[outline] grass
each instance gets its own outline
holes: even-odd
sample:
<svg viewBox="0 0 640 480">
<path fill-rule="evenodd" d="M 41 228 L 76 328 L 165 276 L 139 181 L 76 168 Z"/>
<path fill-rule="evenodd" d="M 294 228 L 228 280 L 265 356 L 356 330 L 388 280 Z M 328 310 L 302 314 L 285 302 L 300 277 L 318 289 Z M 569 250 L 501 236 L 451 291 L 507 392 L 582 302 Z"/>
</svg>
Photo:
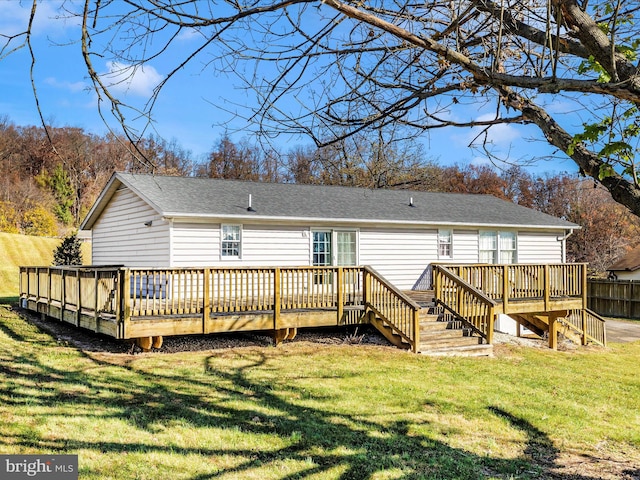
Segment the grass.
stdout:
<svg viewBox="0 0 640 480">
<path fill-rule="evenodd" d="M 568 353 L 503 345 L 494 359 L 436 358 L 422 357 L 386 347 L 337 345 L 332 346 L 295 342 L 272 348 L 248 347 L 200 352 L 130 355 L 79 350 L 44 332 L 9 309 L 0 306 L 0 451 L 5 454 L 78 453 L 81 479 L 380 479 L 418 479 L 549 478 L 581 480 L 601 478 L 631 478 L 640 474 L 640 385 L 637 373 L 640 342 Z"/>
<path fill-rule="evenodd" d="M 62 240 L 53 238 L 30 236 L 0 232 L 0 302 L 6 302 L 17 298 L 19 293 L 19 267 L 35 265 L 40 266 L 52 265 L 53 253 Z M 91 253 L 90 244 L 83 244 L 82 252 L 85 263 L 90 263 Z"/>
</svg>

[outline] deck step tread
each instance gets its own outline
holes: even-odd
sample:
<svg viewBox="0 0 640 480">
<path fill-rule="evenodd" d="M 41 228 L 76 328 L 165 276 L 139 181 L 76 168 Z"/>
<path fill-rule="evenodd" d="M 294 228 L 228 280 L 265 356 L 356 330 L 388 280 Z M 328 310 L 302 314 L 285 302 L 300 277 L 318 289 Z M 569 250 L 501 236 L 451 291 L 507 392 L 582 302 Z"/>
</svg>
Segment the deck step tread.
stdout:
<svg viewBox="0 0 640 480">
<path fill-rule="evenodd" d="M 455 347 L 465 347 L 471 345 L 476 345 L 483 344 L 480 337 L 467 336 L 465 337 L 456 337 L 440 338 L 436 339 L 432 338 L 420 338 L 420 346 L 430 346 L 436 348 L 440 346 Z"/>
<path fill-rule="evenodd" d="M 432 348 L 428 348 L 420 347 L 420 354 L 434 356 L 493 356 L 493 345 L 487 344 L 476 344 L 478 345 L 473 345 L 449 348 L 450 347 Z"/>
</svg>

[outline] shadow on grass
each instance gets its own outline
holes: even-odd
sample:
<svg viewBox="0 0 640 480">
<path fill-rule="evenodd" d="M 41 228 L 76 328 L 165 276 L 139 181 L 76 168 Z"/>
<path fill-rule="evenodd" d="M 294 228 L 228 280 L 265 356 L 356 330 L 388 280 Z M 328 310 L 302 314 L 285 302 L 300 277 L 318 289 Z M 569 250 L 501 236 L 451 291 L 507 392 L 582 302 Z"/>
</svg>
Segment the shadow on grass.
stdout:
<svg viewBox="0 0 640 480">
<path fill-rule="evenodd" d="M 18 306 L 19 302 L 19 296 L 0 296 L 0 306 Z"/>
<path fill-rule="evenodd" d="M 527 446 L 521 458 L 513 459 L 480 456 L 417 433 L 413 423 L 403 420 L 382 423 L 323 408 L 313 408 L 299 399 L 309 399 L 309 393 L 291 382 L 280 382 L 278 394 L 268 379 L 254 380 L 251 374 L 256 368 L 267 367 L 269 359 L 264 353 L 253 351 L 242 358 L 244 366 L 220 370 L 212 357 L 205 358 L 204 374 L 189 381 L 191 388 L 185 388 L 184 378 L 178 370 L 164 370 L 156 374 L 124 365 L 117 365 L 85 355 L 91 365 L 78 371 L 71 371 L 39 361 L 33 350 L 42 347 L 42 342 L 14 330 L 16 324 L 0 320 L 5 333 L 13 331 L 8 342 L 0 343 L 0 401 L 3 405 L 57 411 L 71 410 L 103 424 L 110 419 L 116 419 L 144 432 L 157 432 L 159 428 L 170 429 L 173 422 L 187 423 L 193 430 L 214 428 L 278 438 L 280 447 L 244 448 L 234 445 L 218 448 L 180 446 L 175 442 L 161 444 L 135 440 L 134 434 L 121 441 L 87 441 L 58 434 L 45 436 L 35 427 L 5 431 L 0 443 L 45 453 L 70 453 L 89 450 L 96 455 L 134 451 L 142 454 L 195 455 L 205 457 L 234 457 L 233 466 L 192 474 L 191 480 L 204 480 L 220 477 L 243 478 L 259 469 L 284 461 L 294 461 L 303 466 L 294 473 L 282 474 L 281 479 L 316 478 L 366 479 L 382 474 L 401 479 L 479 479 L 491 477 L 510 478 L 553 478 L 561 480 L 593 480 L 597 478 L 584 475 L 564 475 L 556 472 L 558 451 L 545 433 L 522 418 L 497 407 L 489 406 L 488 410 L 527 435 Z M 99 375 L 88 375 L 93 368 L 101 370 Z M 371 405 L 371 413 L 379 416 L 376 405 Z M 88 474 L 99 475 L 101 471 L 89 471 Z M 18 337 L 27 344 L 20 347 Z"/>
</svg>

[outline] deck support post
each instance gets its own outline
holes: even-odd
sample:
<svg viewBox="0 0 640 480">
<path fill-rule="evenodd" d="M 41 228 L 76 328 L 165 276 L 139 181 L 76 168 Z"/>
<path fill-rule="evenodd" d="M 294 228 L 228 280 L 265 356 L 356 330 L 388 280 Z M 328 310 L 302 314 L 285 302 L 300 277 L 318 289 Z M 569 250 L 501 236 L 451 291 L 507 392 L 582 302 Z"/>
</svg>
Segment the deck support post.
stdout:
<svg viewBox="0 0 640 480">
<path fill-rule="evenodd" d="M 121 316 L 120 320 L 122 325 L 122 338 L 124 339 L 129 338 L 129 324 L 131 313 L 131 308 L 129 299 L 131 286 L 130 273 L 129 269 L 122 269 L 120 272 L 121 279 L 120 286 L 120 297 L 119 301 L 121 305 Z"/>
<path fill-rule="evenodd" d="M 211 309 L 210 300 L 210 285 L 211 269 L 205 267 L 203 274 L 204 275 L 203 282 L 203 302 L 202 317 L 203 315 L 202 324 L 202 334 L 209 334 L 209 322 Z"/>
<path fill-rule="evenodd" d="M 552 350 L 557 350 L 557 342 L 558 332 L 557 315 L 553 312 L 548 315 L 549 331 L 548 337 L 549 344 L 549 348 L 554 349 Z"/>
<path fill-rule="evenodd" d="M 509 266 L 506 264 L 502 266 L 503 283 L 502 287 L 503 291 L 503 307 L 504 313 L 508 313 L 509 295 Z"/>
<path fill-rule="evenodd" d="M 543 280 L 544 284 L 543 287 L 544 303 L 544 307 L 545 311 L 549 311 L 550 305 L 550 268 L 548 264 L 544 264 L 543 276 L 544 276 Z"/>
<path fill-rule="evenodd" d="M 48 277 L 47 290 L 47 315 L 49 315 L 51 310 L 52 296 L 52 280 L 51 269 L 52 268 L 48 267 L 47 272 Z"/>
<path fill-rule="evenodd" d="M 495 317 L 495 310 L 493 306 L 489 308 L 488 315 L 488 323 L 486 335 L 486 340 L 487 344 L 493 344 L 494 331 Z"/>
<path fill-rule="evenodd" d="M 344 271 L 342 267 L 337 267 L 337 324 L 340 325 L 343 319 L 344 311 Z"/>
<path fill-rule="evenodd" d="M 432 269 L 432 285 L 434 289 L 434 295 L 436 299 L 439 299 L 441 290 L 440 283 L 441 282 L 440 277 L 440 271 L 437 265 Z"/>
<path fill-rule="evenodd" d="M 582 308 L 581 312 L 582 322 L 582 345 L 587 345 L 587 314 L 586 310 L 588 307 L 588 293 L 587 268 L 587 264 L 581 264 L 581 276 L 582 298 Z M 630 287 L 633 288 L 633 282 Z M 636 298 L 632 296 L 631 298 Z"/>
<path fill-rule="evenodd" d="M 413 311 L 413 334 L 414 332 L 413 339 L 413 353 L 419 353 L 420 349 L 420 339 L 421 335 L 420 324 L 420 311 L 417 309 Z"/>
<path fill-rule="evenodd" d="M 59 320 L 62 321 L 64 320 L 64 313 L 66 309 L 66 289 L 65 270 L 61 268 L 61 304 Z"/>
<path fill-rule="evenodd" d="M 281 285 L 280 281 L 281 271 L 277 266 L 274 270 L 274 304 L 273 308 L 274 316 L 274 330 L 279 330 L 280 328 L 281 298 Z"/>
<path fill-rule="evenodd" d="M 80 326 L 80 319 L 82 306 L 81 281 L 80 273 L 80 269 L 76 269 L 76 280 L 77 298 L 76 313 L 76 317 L 75 326 L 78 327 Z"/>
<path fill-rule="evenodd" d="M 368 308 L 368 306 L 371 302 L 371 285 L 370 274 L 365 267 L 363 270 L 363 303 L 366 311 Z"/>
<path fill-rule="evenodd" d="M 98 332 L 99 330 L 99 320 L 98 295 L 99 280 L 97 268 L 94 273 L 94 311 L 95 331 Z"/>
<path fill-rule="evenodd" d="M 40 281 L 39 276 L 40 274 L 39 269 L 40 268 L 36 267 L 36 305 L 38 305 L 40 300 Z"/>
</svg>

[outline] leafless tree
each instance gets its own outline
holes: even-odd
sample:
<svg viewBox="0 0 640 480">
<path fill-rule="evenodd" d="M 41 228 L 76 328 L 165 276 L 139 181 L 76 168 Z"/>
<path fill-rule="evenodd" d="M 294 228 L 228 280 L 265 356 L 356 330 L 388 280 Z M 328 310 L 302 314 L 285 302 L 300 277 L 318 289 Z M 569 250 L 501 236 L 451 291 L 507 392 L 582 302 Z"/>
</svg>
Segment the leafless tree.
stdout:
<svg viewBox="0 0 640 480">
<path fill-rule="evenodd" d="M 635 156 L 638 147 L 640 86 L 637 55 L 640 5 L 633 0 L 427 0 L 423 2 L 311 0 L 192 1 L 186 0 L 86 0 L 75 13 L 69 4 L 69 15 L 78 14 L 82 25 L 80 45 L 102 107 L 107 107 L 123 125 L 128 136 L 135 136 L 125 120 L 127 107 L 115 95 L 109 83 L 94 67 L 95 58 L 109 58 L 119 63 L 125 76 L 162 58 L 173 59 L 173 70 L 163 80 L 137 115 L 150 118 L 155 103 L 167 81 L 189 63 L 202 62 L 217 72 L 235 72 L 259 101 L 246 116 L 266 138 L 281 132 L 306 133 L 319 145 L 335 144 L 355 134 L 391 124 L 414 128 L 417 133 L 449 126 L 482 128 L 476 143 L 492 154 L 486 135 L 498 124 L 532 124 L 539 128 L 540 137 L 576 163 L 582 173 L 601 183 L 616 200 L 640 216 L 640 193 Z M 573 109 L 579 109 L 580 127 L 548 106 L 574 102 Z M 177 41 L 185 35 L 198 37 L 199 45 L 187 52 Z M 29 44 L 29 31 L 22 36 L 7 38 L 0 59 L 22 38 Z M 478 103 L 494 107 L 492 118 L 477 118 Z M 33 2 L 32 20 L 37 13 L 37 0 Z"/>
</svg>

